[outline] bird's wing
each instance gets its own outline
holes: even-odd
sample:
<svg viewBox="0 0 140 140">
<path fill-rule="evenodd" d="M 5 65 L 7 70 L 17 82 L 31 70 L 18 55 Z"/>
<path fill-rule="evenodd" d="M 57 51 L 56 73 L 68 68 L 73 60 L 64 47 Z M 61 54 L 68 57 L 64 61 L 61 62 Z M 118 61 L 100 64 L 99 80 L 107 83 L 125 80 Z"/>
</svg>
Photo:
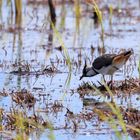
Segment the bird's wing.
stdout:
<svg viewBox="0 0 140 140">
<path fill-rule="evenodd" d="M 101 56 L 100 56 L 94 60 L 93 65 L 92 63 L 93 69 L 94 67 L 97 71 L 98 70 L 105 66 L 106 67 L 110 65 L 111 65 L 113 60 L 116 55 L 117 54 L 105 54 Z"/>
<path fill-rule="evenodd" d="M 129 51 L 127 51 L 119 54 L 115 56 L 114 60 L 113 58 L 113 63 L 116 64 L 120 64 L 118 63 L 124 62 L 124 64 L 133 53 L 131 50 Z"/>
</svg>

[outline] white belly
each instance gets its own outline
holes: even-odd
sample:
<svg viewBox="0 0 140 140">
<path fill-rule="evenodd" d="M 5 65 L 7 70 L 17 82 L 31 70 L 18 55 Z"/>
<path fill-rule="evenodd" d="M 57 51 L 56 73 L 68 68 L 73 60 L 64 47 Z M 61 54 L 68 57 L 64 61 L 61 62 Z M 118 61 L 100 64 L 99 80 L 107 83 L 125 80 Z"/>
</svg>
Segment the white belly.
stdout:
<svg viewBox="0 0 140 140">
<path fill-rule="evenodd" d="M 99 70 L 95 69 L 97 72 L 103 75 L 113 75 L 114 72 L 121 68 L 124 64 L 125 63 L 120 63 L 119 65 L 115 65 L 115 66 L 112 65 L 107 67 L 103 67 Z"/>
<path fill-rule="evenodd" d="M 96 70 L 97 72 L 103 75 L 111 75 L 118 69 L 111 67 L 113 66 L 109 66 L 107 67 L 103 67 L 99 70 Z"/>
</svg>

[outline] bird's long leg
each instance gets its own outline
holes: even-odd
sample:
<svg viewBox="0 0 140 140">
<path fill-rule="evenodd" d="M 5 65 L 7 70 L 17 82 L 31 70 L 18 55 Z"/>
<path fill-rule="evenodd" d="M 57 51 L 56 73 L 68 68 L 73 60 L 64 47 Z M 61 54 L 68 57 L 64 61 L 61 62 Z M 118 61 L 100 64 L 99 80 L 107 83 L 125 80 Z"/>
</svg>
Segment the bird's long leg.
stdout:
<svg viewBox="0 0 140 140">
<path fill-rule="evenodd" d="M 112 90 L 113 86 L 113 75 L 111 75 L 111 85 L 110 87 Z"/>
<path fill-rule="evenodd" d="M 105 76 L 103 74 L 103 79 L 106 84 Z"/>
<path fill-rule="evenodd" d="M 113 75 L 111 75 L 111 81 L 113 85 Z"/>
</svg>

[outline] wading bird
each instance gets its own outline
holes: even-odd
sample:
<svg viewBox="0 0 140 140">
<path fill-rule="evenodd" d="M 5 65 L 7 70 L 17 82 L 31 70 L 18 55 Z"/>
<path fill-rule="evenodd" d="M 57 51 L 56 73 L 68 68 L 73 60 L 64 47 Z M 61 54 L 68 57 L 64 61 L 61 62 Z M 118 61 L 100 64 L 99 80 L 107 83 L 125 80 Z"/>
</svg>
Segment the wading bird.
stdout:
<svg viewBox="0 0 140 140">
<path fill-rule="evenodd" d="M 80 80 L 84 77 L 90 77 L 94 76 L 98 74 L 102 74 L 103 76 L 104 82 L 105 80 L 104 75 L 111 75 L 111 83 L 113 80 L 113 76 L 114 72 L 120 69 L 126 62 L 133 53 L 132 50 L 128 50 L 130 51 L 126 51 L 119 54 L 105 54 L 96 58 L 92 64 L 92 66 L 91 67 L 87 67 L 86 60 L 85 61 L 85 65 L 83 69 L 82 76 L 81 75 Z"/>
</svg>

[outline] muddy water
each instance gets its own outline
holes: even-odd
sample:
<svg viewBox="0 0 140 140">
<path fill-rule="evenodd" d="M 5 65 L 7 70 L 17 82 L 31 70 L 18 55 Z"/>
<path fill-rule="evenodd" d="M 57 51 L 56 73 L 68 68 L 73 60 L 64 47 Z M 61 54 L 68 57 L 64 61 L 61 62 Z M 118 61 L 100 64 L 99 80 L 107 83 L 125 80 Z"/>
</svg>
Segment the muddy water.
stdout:
<svg viewBox="0 0 140 140">
<path fill-rule="evenodd" d="M 83 100 L 77 92 L 77 89 L 82 82 L 87 82 L 91 81 L 96 84 L 98 84 L 97 80 L 101 79 L 100 75 L 96 76 L 93 78 L 86 78 L 81 81 L 79 79 L 84 64 L 83 61 L 86 57 L 89 61 L 88 62 L 89 66 L 93 59 L 100 55 L 99 48 L 103 45 L 100 37 L 101 32 L 100 25 L 95 25 L 92 16 L 92 9 L 85 4 L 81 4 L 81 14 L 80 23 L 78 27 L 76 25 L 76 19 L 74 13 L 74 6 L 72 3 L 56 5 L 56 11 L 57 17 L 56 28 L 60 33 L 60 37 L 65 45 L 72 61 L 72 70 L 70 83 L 66 89 L 65 83 L 68 77 L 69 70 L 66 64 L 64 54 L 60 49 L 61 43 L 57 37 L 55 32 L 50 32 L 50 24 L 48 18 L 49 10 L 48 5 L 27 4 L 26 0 L 23 3 L 23 10 L 22 14 L 23 18 L 22 23 L 22 29 L 20 31 L 14 30 L 14 16 L 12 19 L 10 12 L 10 7 L 4 1 L 2 9 L 1 22 L 2 28 L 0 35 L 1 40 L 0 43 L 0 91 L 4 89 L 9 93 L 23 89 L 30 91 L 34 95 L 37 100 L 35 104 L 35 112 L 45 120 L 49 120 L 54 126 L 54 135 L 57 140 L 63 139 L 68 140 L 99 139 L 116 139 L 116 136 L 113 130 L 109 129 L 109 125 L 104 122 L 98 122 L 97 116 L 89 121 L 83 121 L 80 117 L 74 120 L 70 120 L 66 115 L 68 109 L 76 115 L 80 114 L 82 112 L 90 112 L 93 107 L 85 107 L 83 104 Z M 114 76 L 114 80 L 124 80 L 125 78 L 140 77 L 137 69 L 139 56 L 140 34 L 140 13 L 139 0 L 134 0 L 124 1 L 119 4 L 116 0 L 100 2 L 99 6 L 103 13 L 103 23 L 105 34 L 104 38 L 105 50 L 106 53 L 118 53 L 122 49 L 133 49 L 134 53 L 129 62 L 118 72 Z M 125 98 L 122 95 L 122 98 L 114 97 L 117 104 L 123 107 L 132 107 L 139 109 L 139 94 L 135 94 Z M 24 109 L 13 103 L 10 95 L 6 97 L 0 96 L 0 107 L 8 112 L 12 108 L 21 110 Z M 30 139 L 47 139 L 49 132 L 47 129 L 41 132 L 37 131 L 33 132 L 29 135 Z M 29 64 L 30 72 L 22 75 L 16 74 L 11 72 L 17 71 L 18 66 L 16 65 L 20 62 L 23 66 Z M 50 66 L 54 65 L 58 71 L 48 73 L 37 76 L 36 71 L 44 69 L 47 65 Z M 111 3 L 113 7 L 112 25 L 109 25 L 109 15 L 108 8 Z M 96 96 L 88 96 L 88 98 L 92 98 L 101 102 L 109 100 Z M 63 105 L 60 107 L 52 108 L 54 104 L 58 104 Z M 78 127 L 74 133 L 74 122 L 77 123 Z M 33 114 L 33 110 L 31 108 L 28 112 L 29 115 Z M 134 139 L 130 136 L 127 136 L 129 140 Z M 123 139 L 127 139 L 125 135 L 122 135 Z M 49 40 L 50 35 L 53 39 Z M 67 129 L 63 128 L 67 125 Z M 79 29 L 79 32 L 75 32 Z"/>
</svg>

